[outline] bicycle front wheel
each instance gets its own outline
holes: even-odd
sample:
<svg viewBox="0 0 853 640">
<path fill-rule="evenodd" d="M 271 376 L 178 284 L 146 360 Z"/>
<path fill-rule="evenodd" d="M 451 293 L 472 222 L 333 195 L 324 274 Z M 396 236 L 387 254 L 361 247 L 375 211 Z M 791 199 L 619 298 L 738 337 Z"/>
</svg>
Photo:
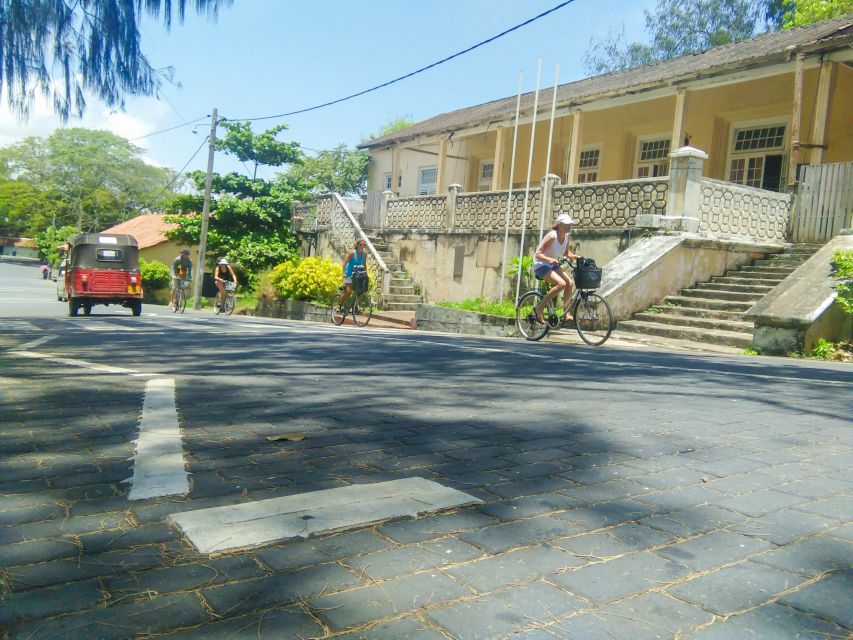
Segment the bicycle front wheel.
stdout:
<svg viewBox="0 0 853 640">
<path fill-rule="evenodd" d="M 609 305 L 602 297 L 594 293 L 580 293 L 573 311 L 577 330 L 582 340 L 591 346 L 598 346 L 604 343 L 610 336 L 614 327 L 613 319 Z"/>
<path fill-rule="evenodd" d="M 371 319 L 373 311 L 373 303 L 371 297 L 368 293 L 361 293 L 356 299 L 353 305 L 352 314 L 354 323 L 358 326 L 361 327 L 365 326 Z"/>
<path fill-rule="evenodd" d="M 340 325 L 344 322 L 346 314 L 346 310 L 343 309 L 341 301 L 342 293 L 338 293 L 333 296 L 331 304 L 331 319 L 335 325 Z"/>
<path fill-rule="evenodd" d="M 521 336 L 530 341 L 537 341 L 543 338 L 548 332 L 550 328 L 547 321 L 541 322 L 536 318 L 535 306 L 539 304 L 544 296 L 538 291 L 531 291 L 526 293 L 520 298 L 516 307 L 516 326 Z M 547 316 L 548 310 L 542 310 L 543 316 Z"/>
<path fill-rule="evenodd" d="M 235 308 L 236 303 L 236 299 L 234 293 L 228 292 L 225 297 L 223 305 L 223 312 L 227 315 L 231 315 Z"/>
</svg>

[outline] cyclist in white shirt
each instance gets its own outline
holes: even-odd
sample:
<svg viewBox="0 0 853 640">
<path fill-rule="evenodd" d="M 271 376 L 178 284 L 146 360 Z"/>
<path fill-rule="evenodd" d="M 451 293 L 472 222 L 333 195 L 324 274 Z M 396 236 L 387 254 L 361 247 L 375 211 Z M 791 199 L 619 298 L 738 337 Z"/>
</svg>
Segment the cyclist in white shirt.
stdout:
<svg viewBox="0 0 853 640">
<path fill-rule="evenodd" d="M 546 234 L 535 251 L 533 265 L 535 276 L 552 284 L 550 289 L 535 308 L 535 312 L 539 322 L 544 322 L 543 311 L 551 300 L 561 293 L 563 294 L 563 319 L 571 322 L 570 307 L 573 285 L 572 276 L 563 271 L 560 264 L 560 258 L 576 259 L 580 257 L 570 250 L 569 246 L 571 226 L 577 223 L 567 213 L 560 213 L 556 219 L 551 231 Z"/>
</svg>

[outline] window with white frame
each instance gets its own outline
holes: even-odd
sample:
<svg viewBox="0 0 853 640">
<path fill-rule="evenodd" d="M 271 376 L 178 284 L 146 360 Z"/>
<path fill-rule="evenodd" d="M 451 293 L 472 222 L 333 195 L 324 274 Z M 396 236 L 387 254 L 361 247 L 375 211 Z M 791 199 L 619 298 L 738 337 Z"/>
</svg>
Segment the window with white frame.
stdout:
<svg viewBox="0 0 853 640">
<path fill-rule="evenodd" d="M 486 191 L 491 190 L 492 181 L 494 173 L 494 162 L 493 158 L 488 160 L 482 160 L 480 163 L 478 178 L 478 191 Z"/>
<path fill-rule="evenodd" d="M 437 167 L 433 166 L 431 167 L 422 167 L 419 171 L 419 177 L 417 195 L 432 195 L 436 193 L 437 171 Z"/>
<path fill-rule="evenodd" d="M 638 140 L 636 168 L 635 175 L 639 178 L 657 177 L 668 175 L 669 167 L 670 137 L 657 137 Z"/>
<path fill-rule="evenodd" d="M 383 186 L 384 190 L 392 190 L 392 173 L 385 173 L 383 176 Z M 402 181 L 402 172 L 400 172 L 397 177 L 398 177 L 397 183 L 397 190 L 401 189 Z"/>
<path fill-rule="evenodd" d="M 596 182 L 598 178 L 601 151 L 599 147 L 583 149 L 580 153 L 579 163 L 578 183 Z"/>
<path fill-rule="evenodd" d="M 728 171 L 728 181 L 736 183 L 780 192 L 785 187 L 785 143 L 786 125 L 782 123 L 773 123 L 765 125 L 733 128 Z"/>
</svg>

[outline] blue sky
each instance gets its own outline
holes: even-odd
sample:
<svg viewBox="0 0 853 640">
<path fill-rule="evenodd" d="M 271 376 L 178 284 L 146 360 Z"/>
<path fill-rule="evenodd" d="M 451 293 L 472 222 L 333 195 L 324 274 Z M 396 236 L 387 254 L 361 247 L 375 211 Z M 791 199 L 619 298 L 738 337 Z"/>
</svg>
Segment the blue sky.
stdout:
<svg viewBox="0 0 853 640">
<path fill-rule="evenodd" d="M 209 115 L 213 106 L 230 119 L 251 118 L 297 110 L 348 95 L 407 73 L 470 46 L 557 5 L 559 0 L 396 0 L 287 2 L 283 0 L 237 0 L 214 22 L 192 13 L 168 32 L 156 21 L 145 19 L 142 46 L 154 66 L 173 66 L 180 87 L 165 83 L 160 100 L 130 98 L 124 112 L 111 112 L 92 99 L 83 120 L 70 120 L 67 125 L 109 129 L 130 139 Z M 512 95 L 516 93 L 519 71 L 525 71 L 525 90 L 534 90 L 538 57 L 543 59 L 542 87 L 552 86 L 556 61 L 560 63 L 560 83 L 584 78 L 582 59 L 592 37 L 603 37 L 611 30 L 625 29 L 630 39 L 643 39 L 644 9 L 654 9 L 655 0 L 576 0 L 572 4 L 471 53 L 392 86 L 344 103 L 305 114 L 254 123 L 256 132 L 282 122 L 290 127 L 279 139 L 295 140 L 308 149 L 325 149 L 343 142 L 352 146 L 390 120 L 402 115 L 418 121 L 441 113 Z M 149 162 L 181 169 L 203 141 L 210 122 L 200 123 L 196 134 L 191 126 L 137 141 Z M 20 124 L 5 108 L 0 109 L 0 146 L 30 135 L 47 135 L 60 124 L 43 102 L 39 100 L 29 121 Z M 216 171 L 246 171 L 238 162 L 217 153 Z M 206 151 L 200 151 L 187 170 L 205 168 Z"/>
</svg>

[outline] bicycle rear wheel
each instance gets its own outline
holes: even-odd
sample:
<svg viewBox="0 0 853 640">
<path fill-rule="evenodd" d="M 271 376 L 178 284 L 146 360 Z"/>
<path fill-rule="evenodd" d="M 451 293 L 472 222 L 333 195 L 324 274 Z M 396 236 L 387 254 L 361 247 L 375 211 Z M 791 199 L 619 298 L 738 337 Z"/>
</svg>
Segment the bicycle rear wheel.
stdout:
<svg viewBox="0 0 853 640">
<path fill-rule="evenodd" d="M 223 312 L 227 315 L 231 315 L 235 309 L 236 301 L 235 295 L 231 292 L 227 292 L 224 299 L 223 308 Z"/>
<path fill-rule="evenodd" d="M 183 313 L 185 309 L 186 305 L 186 299 L 183 291 L 180 287 L 176 292 L 175 297 L 175 305 L 173 309 L 175 313 L 179 312 Z"/>
<path fill-rule="evenodd" d="M 345 319 L 346 311 L 342 307 L 341 301 L 342 293 L 337 293 L 332 297 L 331 308 L 331 319 L 335 325 L 342 325 Z"/>
<path fill-rule="evenodd" d="M 372 317 L 373 307 L 373 303 L 371 297 L 368 293 L 363 293 L 358 295 L 353 304 L 352 313 L 354 323 L 360 327 L 366 326 Z"/>
<path fill-rule="evenodd" d="M 548 332 L 550 327 L 547 322 L 548 309 L 543 310 L 543 314 L 546 318 L 546 322 L 541 322 L 537 319 L 534 307 L 539 304 L 544 296 L 538 291 L 531 291 L 526 293 L 520 298 L 516 307 L 516 327 L 520 334 L 526 339 L 532 341 L 537 341 L 543 338 Z"/>
<path fill-rule="evenodd" d="M 613 318 L 608 303 L 598 294 L 581 292 L 574 307 L 573 312 L 578 333 L 582 340 L 591 346 L 598 346 L 604 343 L 611 335 L 614 325 Z"/>
</svg>

